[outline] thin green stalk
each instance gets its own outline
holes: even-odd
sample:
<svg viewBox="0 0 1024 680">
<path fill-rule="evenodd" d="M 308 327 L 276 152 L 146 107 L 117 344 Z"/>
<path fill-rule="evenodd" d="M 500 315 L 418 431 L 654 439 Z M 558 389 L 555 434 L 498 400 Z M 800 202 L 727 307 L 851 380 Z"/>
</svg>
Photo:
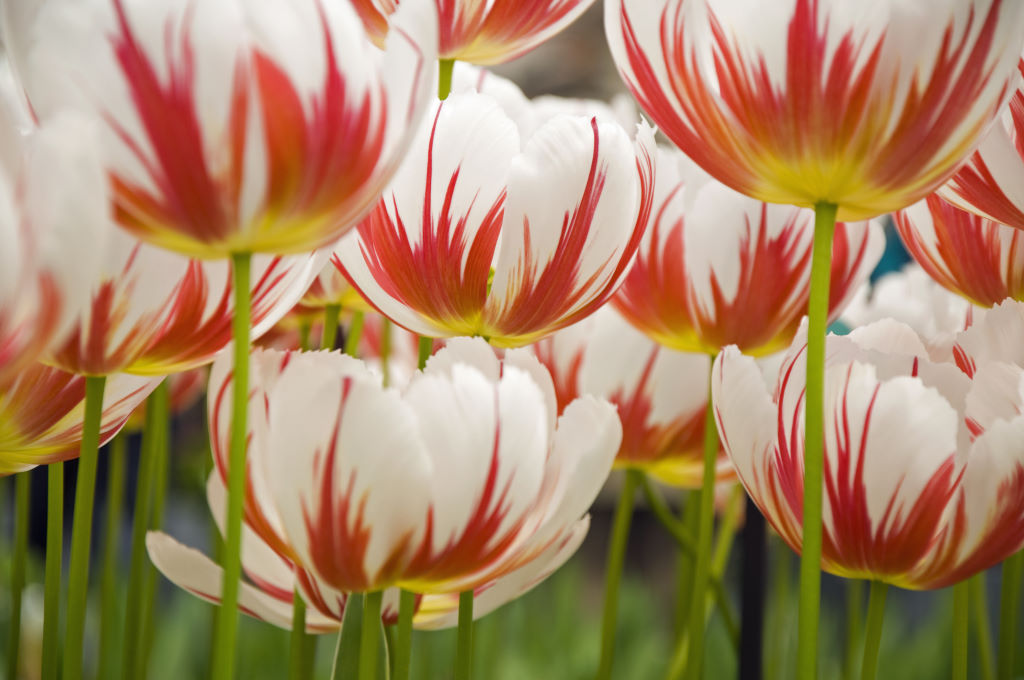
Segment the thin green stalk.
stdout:
<svg viewBox="0 0 1024 680">
<path fill-rule="evenodd" d="M 299 349 L 302 351 L 309 351 L 311 348 L 311 330 L 312 324 L 310 319 L 304 316 L 300 319 L 298 328 L 299 336 Z"/>
<path fill-rule="evenodd" d="M 28 536 L 30 505 L 30 476 L 28 471 L 15 475 L 15 516 L 13 558 L 11 573 L 11 606 L 9 638 L 7 660 L 7 678 L 13 679 L 19 677 L 18 670 L 19 664 L 22 600 L 22 595 L 25 584 L 26 565 L 28 553 Z"/>
<path fill-rule="evenodd" d="M 633 511 L 635 491 L 640 482 L 642 474 L 634 470 L 627 470 L 613 522 L 612 532 L 607 555 L 603 614 L 602 619 L 601 655 L 596 680 L 610 680 L 614 659 L 619 588 L 624 568 L 626 550 Z"/>
<path fill-rule="evenodd" d="M 170 408 L 169 380 L 165 380 L 157 388 L 156 392 L 163 392 L 148 404 L 154 411 L 155 438 L 153 443 L 154 467 L 154 478 L 152 490 L 151 515 L 149 526 L 150 530 L 162 530 L 169 476 L 170 422 L 171 417 Z M 148 665 L 155 629 L 154 611 L 158 578 L 157 571 L 152 564 L 147 564 L 144 569 L 145 584 L 143 592 L 141 625 L 138 638 L 141 649 L 137 656 L 136 677 L 144 677 Z"/>
<path fill-rule="evenodd" d="M 306 605 L 297 588 L 293 596 L 293 613 L 290 640 L 289 680 L 303 680 L 307 677 L 305 672 L 306 632 Z"/>
<path fill-rule="evenodd" d="M 67 625 L 64 652 L 63 680 L 80 680 L 82 676 L 83 650 L 88 590 L 90 552 L 100 433 L 103 405 L 103 396 L 106 378 L 102 376 L 87 376 L 86 383 L 85 412 L 80 450 L 72 530 L 72 539 L 69 563 L 69 580 L 67 610 Z"/>
<path fill-rule="evenodd" d="M 358 346 L 361 338 L 364 325 L 364 313 L 361 311 L 354 311 L 346 336 L 344 351 L 346 354 L 354 357 L 358 356 Z"/>
<path fill-rule="evenodd" d="M 329 351 L 334 349 L 337 338 L 341 308 L 341 304 L 330 304 L 325 306 L 324 317 L 324 323 L 321 342 L 320 349 Z"/>
<path fill-rule="evenodd" d="M 688 629 L 689 645 L 690 650 L 686 676 L 692 680 L 699 680 L 703 675 L 703 663 L 705 620 L 705 595 L 708 585 L 714 524 L 714 496 L 716 467 L 719 448 L 719 441 L 711 396 L 709 379 L 709 386 L 705 417 L 704 448 L 704 462 L 700 508 L 700 514 L 695 561 L 693 591 Z"/>
<path fill-rule="evenodd" d="M 163 407 L 156 402 L 167 398 L 168 392 L 161 386 L 150 395 L 146 405 L 143 437 L 139 460 L 134 502 L 123 642 L 121 676 L 124 680 L 135 680 L 142 652 L 140 634 L 144 612 L 143 600 L 146 586 L 146 575 L 150 566 L 146 555 L 145 538 L 150 521 L 154 487 L 159 455 L 157 449 L 161 438 L 159 414 Z"/>
<path fill-rule="evenodd" d="M 41 676 L 42 680 L 55 680 L 58 676 L 59 660 L 61 649 L 59 635 L 61 582 L 63 543 L 63 519 L 64 465 L 61 461 L 48 465 L 48 494 L 44 604 L 43 644 Z"/>
<path fill-rule="evenodd" d="M 722 583 L 736 535 L 746 498 L 746 494 L 741 487 L 736 487 L 723 515 L 711 559 L 709 581 L 713 597 L 735 652 L 739 650 L 740 631 L 737 619 Z M 712 598 L 708 598 L 705 620 L 709 618 L 713 610 Z"/>
<path fill-rule="evenodd" d="M 354 680 L 359 674 L 359 661 L 362 633 L 362 616 L 364 597 L 361 593 L 351 593 L 347 599 L 342 619 L 342 624 L 335 652 L 331 676 L 332 680 Z"/>
<path fill-rule="evenodd" d="M 433 347 L 433 338 L 422 336 L 420 336 L 418 340 L 418 369 L 423 371 L 431 355 Z"/>
<path fill-rule="evenodd" d="M 380 646 L 381 616 L 383 590 L 364 594 L 364 604 L 362 614 L 362 630 L 359 651 L 359 680 L 377 680 L 377 671 L 378 655 Z"/>
<path fill-rule="evenodd" d="M 970 578 L 971 602 L 971 610 L 974 614 L 973 619 L 982 680 L 990 680 L 994 679 L 994 656 L 987 597 L 986 579 L 985 572 L 981 572 Z"/>
<path fill-rule="evenodd" d="M 999 636 L 997 677 L 1001 680 L 1009 680 L 1014 677 L 1015 660 L 1014 655 L 1017 642 L 1017 625 L 1022 575 L 1024 575 L 1024 550 L 1011 556 L 1003 562 L 1001 580 Z"/>
<path fill-rule="evenodd" d="M 402 589 L 400 593 L 399 616 L 395 629 L 393 653 L 394 663 L 392 670 L 392 680 L 408 680 L 410 676 L 412 643 L 412 625 L 416 602 L 416 594 Z"/>
<path fill-rule="evenodd" d="M 107 496 L 101 576 L 101 612 L 98 678 L 105 680 L 115 677 L 118 642 L 118 626 L 120 614 L 118 603 L 118 594 L 120 586 L 117 567 L 120 530 L 123 511 L 126 465 L 126 447 L 127 435 L 122 433 L 114 438 L 108 447 L 108 473 Z"/>
<path fill-rule="evenodd" d="M 442 102 L 450 95 L 452 84 L 452 79 L 455 60 L 451 59 L 439 59 L 439 74 L 438 97 Z"/>
<path fill-rule="evenodd" d="M 954 600 L 953 611 L 952 656 L 952 680 L 966 680 L 968 676 L 969 612 L 970 589 L 967 581 L 962 581 L 953 586 L 953 596 Z"/>
<path fill-rule="evenodd" d="M 383 386 L 386 387 L 390 386 L 390 361 L 392 337 L 392 326 L 391 321 L 385 318 L 381 320 L 380 337 L 380 360 L 381 370 L 383 377 Z"/>
<path fill-rule="evenodd" d="M 802 548 L 801 553 L 798 633 L 798 678 L 817 678 L 817 657 L 820 602 L 822 535 L 822 488 L 823 484 L 825 340 L 828 316 L 832 245 L 838 206 L 822 202 L 815 207 L 815 221 L 808 314 L 808 335 L 806 359 L 804 480 Z"/>
<path fill-rule="evenodd" d="M 888 588 L 888 584 L 878 581 L 872 581 L 870 589 L 867 618 L 866 624 L 864 654 L 862 668 L 862 680 L 874 680 L 877 673 L 878 660 L 881 636 L 884 619 L 885 602 Z"/>
<path fill-rule="evenodd" d="M 846 580 L 846 620 L 844 665 L 843 676 L 844 680 L 852 680 L 856 677 L 857 657 L 857 650 L 861 648 L 860 639 L 863 629 L 863 623 L 864 581 L 859 579 Z"/>
<path fill-rule="evenodd" d="M 691 555 L 682 554 L 679 559 L 678 568 L 675 620 L 675 633 L 677 638 L 682 640 L 685 635 L 689 615 L 692 596 L 693 574 L 695 563 Z M 700 516 L 700 490 L 696 489 L 689 492 L 683 511 L 683 525 L 687 534 L 692 537 L 697 533 Z M 694 552 L 697 545 L 694 541 Z"/>
<path fill-rule="evenodd" d="M 247 414 L 249 384 L 250 282 L 251 257 L 249 253 L 237 253 L 232 255 L 234 277 L 235 311 L 233 323 L 234 351 L 233 403 L 228 476 L 228 506 L 226 518 L 223 563 L 224 571 L 221 604 L 217 622 L 217 645 L 214 651 L 213 676 L 215 680 L 231 680 L 234 674 L 238 617 L 237 606 L 241 569 L 242 518 L 245 492 L 246 464 Z"/>
<path fill-rule="evenodd" d="M 473 656 L 473 614 L 474 594 L 472 589 L 461 593 L 459 599 L 457 643 L 455 669 L 455 680 L 470 680 L 472 674 Z"/>
</svg>

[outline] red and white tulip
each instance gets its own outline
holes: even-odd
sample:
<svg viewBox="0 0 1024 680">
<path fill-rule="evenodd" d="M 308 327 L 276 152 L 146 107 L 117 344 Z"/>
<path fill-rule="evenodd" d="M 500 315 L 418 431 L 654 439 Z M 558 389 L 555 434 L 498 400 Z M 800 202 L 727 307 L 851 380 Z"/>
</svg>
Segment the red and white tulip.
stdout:
<svg viewBox="0 0 1024 680">
<path fill-rule="evenodd" d="M 565 28 L 586 10 L 595 0 L 435 0 L 439 19 L 440 38 L 439 55 L 441 59 L 451 59 L 480 64 L 495 64 L 511 60 L 523 55 Z M 363 20 L 367 31 L 379 44 L 389 32 L 389 18 L 400 6 L 411 0 L 350 0 Z"/>
<path fill-rule="evenodd" d="M 824 522 L 822 568 L 837 575 L 883 581 L 911 589 L 939 588 L 958 582 L 1005 559 L 1024 544 L 1024 374 L 1020 366 L 988 361 L 970 377 L 952 363 L 933 363 L 923 342 L 908 326 L 889 320 L 859 328 L 848 336 L 828 338 L 825 383 Z M 801 334 L 790 349 L 776 383 L 767 386 L 755 362 L 730 346 L 714 364 L 712 388 L 721 437 L 743 484 L 771 524 L 794 550 L 801 551 L 802 531 L 804 422 L 802 409 L 806 339 Z"/>
<path fill-rule="evenodd" d="M 650 128 L 641 127 L 635 144 L 617 124 L 584 118 L 559 117 L 541 126 L 529 139 L 521 140 L 517 126 L 491 98 L 470 92 L 440 102 L 416 139 L 409 157 L 368 218 L 343 242 L 334 260 L 367 301 L 400 325 L 417 334 L 434 337 L 480 335 L 498 346 L 522 346 L 588 316 L 609 299 L 627 272 L 646 225 L 653 185 L 653 141 Z"/>
<path fill-rule="evenodd" d="M 34 111 L 42 118 L 69 106 L 94 112 L 102 122 L 102 139 L 119 223 L 142 240 L 195 257 L 223 258 L 233 253 L 298 253 L 328 245 L 361 218 L 389 180 L 430 97 L 437 36 L 436 11 L 428 0 L 410 0 L 396 16 L 385 52 L 372 45 L 350 3 L 301 0 L 284 4 L 236 0 L 198 3 L 180 0 L 48 0 L 39 3 L 7 2 L 5 24 L 12 60 Z"/>
<path fill-rule="evenodd" d="M 689 488 L 701 488 L 703 472 L 703 445 L 711 359 L 707 354 L 681 352 L 657 344 L 635 329 L 610 307 L 605 307 L 589 318 L 540 341 L 529 348 L 551 373 L 560 410 L 582 395 L 589 394 L 606 400 L 617 406 L 623 429 L 622 442 L 615 461 L 615 467 L 641 469 L 667 484 Z M 735 474 L 723 450 L 715 476 L 719 482 L 735 481 Z"/>
<path fill-rule="evenodd" d="M 865 5 L 844 0 L 778 0 L 767 5 L 759 0 L 611 0 L 605 4 L 606 29 L 615 63 L 644 110 L 675 144 L 715 178 L 738 191 L 763 201 L 811 207 L 824 202 L 839 205 L 839 220 L 860 220 L 902 208 L 926 196 L 950 177 L 981 140 L 1015 85 L 1016 66 L 1024 43 L 1024 4 L 1011 0 L 945 0 L 923 3 L 913 0 L 881 0 Z"/>
<path fill-rule="evenodd" d="M 483 340 L 453 340 L 402 390 L 381 387 L 381 381 L 362 362 L 339 354 L 260 351 L 253 353 L 245 521 L 272 548 L 337 591 L 373 591 L 397 585 L 417 593 L 449 593 L 482 588 L 571 543 L 587 521 L 585 514 L 608 474 L 621 440 L 621 428 L 613 406 L 588 396 L 574 401 L 558 417 L 554 388 L 546 370 L 525 350 L 510 351 L 502 362 Z M 230 358 L 215 362 L 210 385 L 210 427 L 216 469 L 226 479 L 232 384 Z"/>
<path fill-rule="evenodd" d="M 714 353 L 726 345 L 737 344 L 743 352 L 766 355 L 787 347 L 808 307 L 814 216 L 811 210 L 768 204 L 742 195 L 714 180 L 678 151 L 658 149 L 653 207 L 637 258 L 612 303 L 637 328 L 661 344 L 680 351 Z M 881 226 L 870 222 L 837 225 L 833 248 L 830 312 L 834 319 L 875 266 L 885 245 Z"/>
</svg>

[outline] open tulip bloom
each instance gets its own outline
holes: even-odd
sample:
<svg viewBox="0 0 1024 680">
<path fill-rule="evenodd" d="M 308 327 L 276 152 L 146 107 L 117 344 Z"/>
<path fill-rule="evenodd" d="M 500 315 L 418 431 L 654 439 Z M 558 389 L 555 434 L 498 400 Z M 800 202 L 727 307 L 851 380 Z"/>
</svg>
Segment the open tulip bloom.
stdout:
<svg viewBox="0 0 1024 680">
<path fill-rule="evenodd" d="M 746 353 L 760 355 L 771 354 L 789 345 L 807 308 L 810 289 L 814 216 L 812 210 L 764 203 L 737 193 L 713 179 L 677 150 L 658 148 L 654 200 L 637 258 L 612 302 L 633 325 L 657 342 L 677 350 L 715 354 L 722 347 L 733 343 Z M 829 320 L 835 319 L 878 262 L 885 244 L 882 229 L 876 222 L 837 224 L 833 248 L 829 305 Z"/>
<path fill-rule="evenodd" d="M 439 104 L 423 126 L 404 165 L 373 211 L 343 243 L 333 259 L 363 296 L 386 316 L 410 331 L 433 338 L 479 334 L 498 346 L 521 346 L 588 316 L 610 298 L 630 265 L 646 224 L 653 185 L 653 140 L 650 128 L 639 127 L 636 143 L 617 125 L 592 118 L 558 117 L 541 126 L 530 138 L 521 140 L 515 124 L 490 97 L 472 93 L 456 95 Z"/>
<path fill-rule="evenodd" d="M 1007 298 L 1024 299 L 1024 232 L 966 211 L 943 199 L 940 194 L 932 194 L 924 200 L 896 213 L 894 217 L 897 230 L 908 251 L 927 273 L 944 287 L 963 296 L 977 305 L 991 307 Z"/>
<path fill-rule="evenodd" d="M 907 326 L 888 319 L 857 329 L 847 337 L 829 337 L 826 382 L 825 536 L 822 568 L 842 576 L 871 579 L 913 589 L 936 588 L 956 583 L 1003 560 L 1024 545 L 1024 374 L 1024 369 L 983 350 L 976 354 L 969 373 L 950 363 L 932 363 L 921 339 Z M 755 363 L 729 347 L 714 365 L 713 388 L 718 423 L 728 452 L 746 489 L 784 540 L 797 552 L 802 546 L 801 511 L 803 424 L 798 405 L 802 397 L 804 337 L 796 338 L 774 386 L 766 385 Z M 1000 335 L 1008 330 L 991 314 L 963 334 Z"/>
<path fill-rule="evenodd" d="M 430 94 L 430 66 L 436 57 L 436 16 L 428 0 L 410 0 L 395 17 L 385 52 L 371 45 L 350 3 L 303 0 L 285 6 L 242 0 L 197 4 L 181 0 L 49 0 L 40 3 L 6 2 L 5 28 L 14 65 L 34 111 L 42 118 L 69 106 L 96 113 L 103 120 L 102 135 L 119 223 L 143 240 L 199 258 L 224 258 L 240 252 L 298 253 L 331 244 L 367 210 L 393 173 Z"/>
<path fill-rule="evenodd" d="M 595 0 L 434 0 L 437 8 L 440 33 L 438 51 L 441 60 L 456 60 L 485 65 L 501 63 L 521 56 L 568 26 L 592 4 Z M 352 0 L 352 4 L 363 20 L 367 31 L 377 42 L 382 43 L 389 30 L 388 17 L 409 0 Z"/>
</svg>

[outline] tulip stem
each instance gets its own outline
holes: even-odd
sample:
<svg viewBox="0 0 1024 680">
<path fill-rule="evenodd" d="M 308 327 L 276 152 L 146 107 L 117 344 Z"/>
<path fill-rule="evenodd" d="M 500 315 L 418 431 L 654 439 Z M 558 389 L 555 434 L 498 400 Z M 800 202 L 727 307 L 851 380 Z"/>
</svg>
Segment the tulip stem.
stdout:
<svg viewBox="0 0 1024 680">
<path fill-rule="evenodd" d="M 360 643 L 359 650 L 359 669 L 358 676 L 359 680 L 376 680 L 381 630 L 381 615 L 383 595 L 383 591 L 375 591 L 364 594 Z"/>
<path fill-rule="evenodd" d="M 879 581 L 872 581 L 870 588 L 865 634 L 864 654 L 861 674 L 862 680 L 872 680 L 876 679 L 880 643 L 884 619 L 885 602 L 889 584 Z"/>
<path fill-rule="evenodd" d="M 746 497 L 745 501 L 745 521 L 741 534 L 743 558 L 741 569 L 741 619 L 739 666 L 739 680 L 760 680 L 763 676 L 763 633 L 766 589 L 767 557 L 767 541 L 765 519 L 752 499 Z"/>
<path fill-rule="evenodd" d="M 458 615 L 458 636 L 456 653 L 455 674 L 455 680 L 470 680 L 472 674 L 473 658 L 473 618 L 474 590 L 469 590 L 460 593 Z"/>
<path fill-rule="evenodd" d="M 612 532 L 607 555 L 604 601 L 602 621 L 601 654 L 596 680 L 610 680 L 614 659 L 619 587 L 624 568 L 625 556 L 633 511 L 635 491 L 643 475 L 635 470 L 627 470 L 613 521 Z"/>
<path fill-rule="evenodd" d="M 392 328 L 390 320 L 385 318 L 381 320 L 379 350 L 381 371 L 383 376 L 383 386 L 386 387 L 390 386 L 391 377 L 390 374 L 390 360 L 392 336 Z"/>
<path fill-rule="evenodd" d="M 952 680 L 966 680 L 968 676 L 969 612 L 970 589 L 968 581 L 964 580 L 953 586 L 953 596 L 954 600 L 953 609 L 952 656 Z"/>
<path fill-rule="evenodd" d="M 863 621 L 864 581 L 859 579 L 851 579 L 846 581 L 846 611 L 845 650 L 843 676 L 844 680 L 853 680 L 856 676 L 856 651 L 860 646 L 859 640 L 863 630 Z"/>
<path fill-rule="evenodd" d="M 120 613 L 117 608 L 119 587 L 117 570 L 119 541 L 123 510 L 126 467 L 126 449 L 127 435 L 121 434 L 114 438 L 108 448 L 107 502 L 104 529 L 101 574 L 101 611 L 99 657 L 97 677 L 103 680 L 114 677 L 114 667 L 117 650 L 117 626 Z"/>
<path fill-rule="evenodd" d="M 298 327 L 299 339 L 299 349 L 302 351 L 309 351 L 311 348 L 311 338 L 312 324 L 309 318 L 305 317 L 300 319 Z"/>
<path fill-rule="evenodd" d="M 439 73 L 438 96 L 439 100 L 443 101 L 447 99 L 451 92 L 453 74 L 455 59 L 439 59 Z"/>
<path fill-rule="evenodd" d="M 293 606 L 292 625 L 290 639 L 289 680 L 302 680 L 306 677 L 305 672 L 305 651 L 306 605 L 297 588 L 293 594 Z"/>
<path fill-rule="evenodd" d="M 154 397 L 147 406 L 154 411 L 154 422 L 156 429 L 153 445 L 154 471 L 149 529 L 162 530 L 169 478 L 170 420 L 170 391 L 169 380 L 165 380 L 154 390 Z M 143 592 L 141 624 L 138 635 L 140 647 L 137 657 L 136 677 L 145 677 L 153 641 L 154 627 L 154 610 L 158 578 L 156 569 L 151 563 L 144 567 L 145 588 Z"/>
<path fill-rule="evenodd" d="M 399 613 L 394 638 L 395 643 L 393 648 L 394 664 L 392 671 L 392 680 L 409 680 L 411 668 L 412 630 L 413 618 L 416 606 L 416 594 L 403 589 L 400 592 Z"/>
<path fill-rule="evenodd" d="M 805 431 L 802 549 L 801 554 L 798 635 L 798 678 L 815 678 L 817 673 L 817 657 L 820 598 L 822 539 L 822 497 L 824 441 L 824 404 L 825 344 L 829 306 L 832 246 L 838 206 L 828 203 L 815 205 L 815 227 L 813 244 L 809 301 L 806 364 Z"/>
<path fill-rule="evenodd" d="M 322 350 L 330 351 L 335 349 L 339 326 L 341 308 L 340 304 L 327 304 L 324 310 L 324 323 L 320 348 Z"/>
<path fill-rule="evenodd" d="M 1008 680 L 1014 676 L 1015 659 L 1014 654 L 1017 643 L 1017 614 L 1020 598 L 1021 580 L 1024 573 L 1024 551 L 1020 551 L 1003 561 L 1001 584 L 997 677 L 1001 680 Z"/>
<path fill-rule="evenodd" d="M 121 676 L 124 680 L 133 680 L 142 668 L 141 661 L 143 657 L 140 634 L 144 612 L 143 599 L 145 594 L 149 564 L 147 560 L 145 545 L 146 532 L 150 525 L 155 478 L 159 461 L 160 424 L 158 415 L 163 409 L 157 402 L 168 398 L 167 390 L 161 384 L 149 397 L 146 404 L 144 429 L 137 476 L 133 513 L 129 571 L 127 591 L 122 665 Z"/>
<path fill-rule="evenodd" d="M 716 466 L 719 447 L 719 440 L 716 425 L 714 408 L 711 397 L 709 379 L 707 402 L 705 410 L 705 426 L 703 442 L 704 455 L 702 484 L 692 598 L 688 628 L 689 645 L 689 657 L 686 676 L 692 680 L 699 680 L 703 675 L 703 664 L 705 617 L 705 595 L 708 585 L 714 524 L 714 499 Z"/>
<path fill-rule="evenodd" d="M 976 639 L 978 649 L 981 674 L 982 680 L 992 680 L 994 676 L 994 658 L 987 597 L 986 579 L 985 572 L 981 572 L 970 578 L 971 602 L 971 609 L 973 616 Z"/>
<path fill-rule="evenodd" d="M 106 378 L 102 376 L 88 376 L 85 380 L 85 411 L 80 449 L 72 529 L 72 538 L 69 562 L 69 576 L 66 637 L 64 643 L 65 656 L 63 670 L 63 680 L 79 680 L 82 676 L 83 650 L 87 601 L 91 539 L 104 389 Z"/>
<path fill-rule="evenodd" d="M 250 275 L 251 257 L 249 253 L 234 253 L 232 257 L 234 280 L 235 310 L 233 322 L 234 352 L 233 400 L 228 479 L 228 506 L 226 518 L 223 564 L 224 569 L 221 607 L 218 614 L 216 638 L 217 644 L 214 650 L 213 675 L 214 680 L 231 680 L 234 674 L 238 618 L 237 605 L 241 571 L 241 553 L 242 521 L 245 493 L 248 395 L 249 389 L 250 295 Z"/>
<path fill-rule="evenodd" d="M 354 357 L 358 357 L 358 347 L 362 334 L 365 320 L 363 311 L 354 312 L 349 326 L 347 330 L 344 348 L 345 354 Z"/>
<path fill-rule="evenodd" d="M 418 340 L 418 361 L 417 365 L 418 369 L 422 371 L 425 367 L 431 355 L 433 348 L 433 338 L 422 336 L 420 336 Z"/>
<path fill-rule="evenodd" d="M 11 604 L 9 642 L 7 660 L 7 678 L 13 679 L 19 677 L 18 669 L 19 663 L 22 599 L 26 576 L 26 565 L 28 549 L 28 533 L 30 506 L 30 476 L 28 471 L 15 475 L 15 516 L 13 558 L 11 573 Z"/>
<path fill-rule="evenodd" d="M 64 462 L 55 462 L 48 466 L 48 494 L 44 603 L 43 644 L 41 676 L 42 680 L 55 680 L 58 675 L 60 649 L 59 632 L 63 537 Z"/>
</svg>

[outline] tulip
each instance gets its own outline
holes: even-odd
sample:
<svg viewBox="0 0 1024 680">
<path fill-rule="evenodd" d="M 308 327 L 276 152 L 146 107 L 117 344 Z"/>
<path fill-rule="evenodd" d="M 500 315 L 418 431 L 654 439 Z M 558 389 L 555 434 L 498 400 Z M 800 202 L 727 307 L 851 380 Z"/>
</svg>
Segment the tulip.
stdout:
<svg viewBox="0 0 1024 680">
<path fill-rule="evenodd" d="M 953 360 L 953 348 L 956 335 L 984 316 L 985 310 L 972 304 L 962 297 L 942 287 L 917 264 L 911 262 L 901 270 L 883 275 L 874 284 L 861 286 L 842 313 L 839 322 L 852 329 L 886 319 L 894 319 L 911 327 L 922 339 L 932 360 L 940 362 Z"/>
<path fill-rule="evenodd" d="M 963 210 L 934 194 L 925 199 L 895 214 L 896 228 L 907 250 L 928 274 L 946 288 L 965 297 L 977 306 L 990 307 L 1008 298 L 1024 299 L 1024 232 Z"/>
<path fill-rule="evenodd" d="M 430 3 L 413 1 L 393 18 L 396 29 L 384 53 L 370 44 L 350 4 L 307 1 L 270 6 L 248 0 L 196 5 L 180 0 L 153 3 L 128 0 L 48 0 L 42 3 L 7 3 L 6 27 L 13 63 L 34 111 L 43 118 L 64 107 L 94 111 L 104 122 L 102 136 L 119 224 L 141 239 L 192 256 L 221 259 L 240 252 L 299 253 L 331 244 L 364 214 L 389 179 L 427 102 L 429 75 L 426 65 L 435 59 L 436 20 Z"/>
<path fill-rule="evenodd" d="M 289 558 L 274 551 L 252 528 L 247 526 L 244 535 L 243 566 L 247 581 L 241 588 L 239 605 L 244 613 L 284 629 L 292 628 L 293 594 L 297 588 L 308 606 L 305 631 L 312 634 L 339 632 L 341 626 L 348 594 L 334 589 L 310 571 L 297 567 Z M 207 601 L 219 605 L 222 580 L 221 568 L 200 552 L 183 545 L 163 532 L 150 532 L 147 537 L 147 547 L 153 563 L 173 583 Z M 576 551 L 586 534 L 588 522 L 582 522 L 563 542 L 552 545 L 546 554 L 517 571 L 476 589 L 473 616 L 479 618 L 527 592 L 546 578 Z M 458 593 L 426 594 L 417 598 L 414 625 L 417 629 L 436 630 L 454 627 L 458 606 Z M 226 491 L 219 476 L 215 472 L 208 481 L 206 494 L 217 525 L 223 534 Z M 393 626 L 398 620 L 399 601 L 397 589 L 390 589 L 385 593 L 382 617 L 385 623 Z"/>
<path fill-rule="evenodd" d="M 458 60 L 477 64 L 488 65 L 506 62 L 521 56 L 564 29 L 592 5 L 594 0 L 436 0 L 440 32 L 439 57 L 443 60 Z M 352 0 L 352 4 L 362 19 L 367 31 L 376 42 L 382 43 L 389 30 L 389 18 L 402 3 L 397 0 Z"/>
<path fill-rule="evenodd" d="M 396 323 L 417 334 L 432 337 L 479 335 L 502 347 L 525 345 L 587 316 L 606 302 L 620 283 L 640 241 L 649 208 L 653 171 L 650 130 L 642 127 L 635 145 L 619 127 L 593 119 L 560 117 L 542 126 L 521 148 L 516 126 L 494 101 L 484 95 L 461 94 L 439 103 L 431 120 L 421 129 L 408 159 L 374 210 L 340 246 L 334 260 L 367 301 Z"/>
<path fill-rule="evenodd" d="M 530 348 L 552 376 L 560 410 L 581 395 L 589 394 L 605 399 L 618 407 L 623 429 L 623 439 L 615 461 L 615 467 L 644 471 L 665 483 L 686 488 L 700 488 L 702 484 L 704 423 L 711 361 L 707 354 L 679 352 L 657 344 L 634 329 L 612 308 L 606 307 L 587 319 L 540 341 Z M 720 484 L 735 481 L 735 473 L 722 451 L 715 476 Z"/>
<path fill-rule="evenodd" d="M 0 278 L 0 390 L 4 389 L 50 349 L 65 339 L 97 270 L 107 228 L 103 186 L 88 120 L 66 113 L 33 133 L 23 136 L 15 126 L 18 113 L 10 96 L 0 99 Z"/>
<path fill-rule="evenodd" d="M 808 306 L 814 218 L 810 210 L 764 203 L 739 194 L 709 177 L 681 153 L 661 147 L 657 156 L 655 191 L 650 219 L 635 263 L 612 302 L 630 323 L 658 342 L 679 351 L 713 353 L 732 343 L 746 353 L 766 356 L 789 345 Z M 837 225 L 834 242 L 828 320 L 834 320 L 878 262 L 884 247 L 884 234 L 876 222 Z"/>
<path fill-rule="evenodd" d="M 1024 179 L 1024 151 L 1019 142 L 1024 132 L 1024 57 L 1018 63 L 1019 75 L 1014 84 L 1016 89 L 1007 108 L 1003 112 L 971 157 L 939 191 L 943 198 L 982 217 L 1019 229 L 1024 229 L 1024 194 L 1020 188 Z"/>
<path fill-rule="evenodd" d="M 35 364 L 21 372 L 16 380 L 0 393 L 0 476 L 24 471 L 36 466 L 77 457 L 82 433 L 85 408 L 85 378 L 43 364 Z M 99 439 L 101 445 L 110 440 L 125 424 L 133 412 L 159 383 L 161 379 L 119 374 L 110 377 L 104 394 Z"/>
</svg>

